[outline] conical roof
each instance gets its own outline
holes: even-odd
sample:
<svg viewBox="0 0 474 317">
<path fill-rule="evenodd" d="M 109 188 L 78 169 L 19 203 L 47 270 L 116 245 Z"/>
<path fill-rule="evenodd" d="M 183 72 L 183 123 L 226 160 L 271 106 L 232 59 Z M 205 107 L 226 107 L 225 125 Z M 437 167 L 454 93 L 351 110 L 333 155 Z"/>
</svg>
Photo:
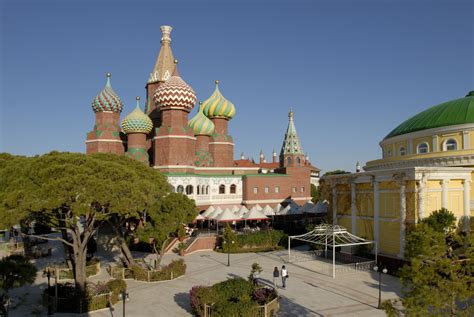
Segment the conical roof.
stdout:
<svg viewBox="0 0 474 317">
<path fill-rule="evenodd" d="M 289 121 L 283 144 L 281 150 L 281 155 L 297 154 L 304 155 L 304 153 L 297 133 L 294 122 L 294 113 L 291 109 L 289 115 Z"/>
<path fill-rule="evenodd" d="M 170 26 L 161 26 L 160 28 L 162 33 L 161 46 L 159 54 L 153 69 L 150 75 L 148 82 L 149 83 L 163 82 L 169 79 L 173 73 L 175 67 L 174 63 L 174 59 L 170 44 L 171 40 L 170 34 L 173 28 Z"/>
<path fill-rule="evenodd" d="M 156 106 L 160 107 L 160 109 L 164 110 L 168 108 L 184 110 L 190 112 L 194 106 L 196 102 L 196 95 L 192 87 L 187 84 L 179 75 L 177 68 L 177 61 L 175 61 L 175 70 L 172 77 L 161 85 L 158 88 L 154 94 L 153 99 Z"/>
<path fill-rule="evenodd" d="M 92 103 L 92 107 L 94 112 L 102 112 L 106 111 L 117 112 L 122 112 L 123 108 L 123 104 L 120 98 L 113 89 L 110 82 L 111 74 L 107 72 L 107 79 L 106 84 L 104 88 L 94 99 Z"/>
<path fill-rule="evenodd" d="M 243 216 L 243 219 L 250 220 L 264 220 L 269 218 L 255 207 L 252 207 L 248 213 Z"/>
<path fill-rule="evenodd" d="M 193 129 L 194 135 L 207 135 L 209 136 L 213 134 L 215 129 L 214 123 L 208 118 L 203 114 L 203 105 L 204 104 L 200 103 L 200 108 L 196 115 L 188 122 L 188 125 Z"/>
<path fill-rule="evenodd" d="M 214 219 L 220 222 L 225 222 L 236 221 L 241 220 L 241 218 L 233 213 L 229 208 L 225 208 L 223 212 L 218 215 L 218 216 Z"/>
<path fill-rule="evenodd" d="M 219 81 L 216 80 L 216 86 L 214 92 L 203 104 L 203 111 L 204 115 L 210 118 L 219 118 L 232 119 L 235 115 L 235 108 L 233 104 L 225 98 L 222 95 L 218 87 Z"/>
<path fill-rule="evenodd" d="M 268 205 L 266 205 L 261 211 L 267 216 L 271 216 L 276 214 L 274 210 Z"/>
<path fill-rule="evenodd" d="M 136 106 L 134 110 L 125 117 L 122 121 L 122 129 L 126 134 L 135 133 L 143 133 L 147 134 L 150 133 L 153 127 L 153 124 L 150 118 L 141 110 L 140 103 L 140 99 L 138 96 L 136 99 Z"/>
<path fill-rule="evenodd" d="M 207 219 L 211 213 L 215 211 L 215 208 L 213 206 L 209 206 L 202 214 L 202 216 L 206 217 Z"/>
</svg>

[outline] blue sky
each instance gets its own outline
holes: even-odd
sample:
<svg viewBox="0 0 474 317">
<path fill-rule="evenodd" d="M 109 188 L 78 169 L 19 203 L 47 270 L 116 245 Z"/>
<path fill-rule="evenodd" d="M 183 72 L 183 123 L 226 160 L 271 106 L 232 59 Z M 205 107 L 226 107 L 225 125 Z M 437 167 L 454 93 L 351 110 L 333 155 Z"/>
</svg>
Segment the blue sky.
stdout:
<svg viewBox="0 0 474 317">
<path fill-rule="evenodd" d="M 90 105 L 93 98 L 105 85 L 105 72 L 113 73 L 112 85 L 125 103 L 124 116 L 133 109 L 135 96 L 145 97 L 145 85 L 160 48 L 160 25 L 173 25 L 172 50 L 180 62 L 180 75 L 196 90 L 199 100 L 204 100 L 213 92 L 215 79 L 219 79 L 221 92 L 236 105 L 237 114 L 229 126 L 236 143 L 235 156 L 243 152 L 256 160 L 261 149 L 270 157 L 273 148 L 279 151 L 287 124 L 289 107 L 294 108 L 296 126 L 303 146 L 313 164 L 324 170 L 342 169 L 353 170 L 356 160 L 363 162 L 380 157 L 379 141 L 399 123 L 426 108 L 445 101 L 461 97 L 474 88 L 474 1 L 367 1 L 246 1 L 142 1 L 2 0 L 0 4 L 0 106 L 0 152 L 30 155 L 45 153 L 52 150 L 85 152 L 85 135 L 94 126 L 94 116 Z"/>
</svg>

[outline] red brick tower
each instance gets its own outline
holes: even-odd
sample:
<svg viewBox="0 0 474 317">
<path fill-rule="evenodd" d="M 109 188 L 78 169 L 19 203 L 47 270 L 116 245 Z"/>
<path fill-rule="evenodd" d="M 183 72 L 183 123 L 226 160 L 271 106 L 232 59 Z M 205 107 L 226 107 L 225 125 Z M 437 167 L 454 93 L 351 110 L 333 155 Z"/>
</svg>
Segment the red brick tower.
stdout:
<svg viewBox="0 0 474 317">
<path fill-rule="evenodd" d="M 212 135 L 209 145 L 209 150 L 213 158 L 215 168 L 216 167 L 229 167 L 233 166 L 234 156 L 234 147 L 233 138 L 228 133 L 228 121 L 234 117 L 235 113 L 235 108 L 233 104 L 222 96 L 219 90 L 218 81 L 216 81 L 216 87 L 214 92 L 209 99 L 206 100 L 203 104 L 203 113 L 214 123 L 215 131 Z"/>
<path fill-rule="evenodd" d="M 111 75 L 109 72 L 107 75 L 107 80 L 105 88 L 95 97 L 92 103 L 92 107 L 96 117 L 94 128 L 87 134 L 86 147 L 86 154 L 93 153 L 103 152 L 114 153 L 120 155 L 124 155 L 124 147 L 120 132 L 120 114 L 123 108 L 123 103 L 119 97 L 112 88 L 110 81 Z"/>
<path fill-rule="evenodd" d="M 127 149 L 126 156 L 133 158 L 146 164 L 149 164 L 148 147 L 148 143 L 147 136 L 151 131 L 153 127 L 153 124 L 151 120 L 141 109 L 139 101 L 140 97 L 136 96 L 137 101 L 135 109 L 122 120 L 122 129 L 127 136 Z"/>
<path fill-rule="evenodd" d="M 174 57 L 171 48 L 171 39 L 170 34 L 172 30 L 172 26 L 161 26 L 160 28 L 162 33 L 161 46 L 159 54 L 146 86 L 147 94 L 147 98 L 145 106 L 145 112 L 152 120 L 155 128 L 161 125 L 160 109 L 154 104 L 153 99 L 154 94 L 159 86 L 171 77 L 175 67 L 174 64 Z"/>
<path fill-rule="evenodd" d="M 196 137 L 195 164 L 196 166 L 203 167 L 213 167 L 213 158 L 210 152 L 209 147 L 210 139 L 215 130 L 215 127 L 212 121 L 203 114 L 203 104 L 204 103 L 200 102 L 200 108 L 197 114 L 190 120 L 188 124 L 193 130 L 194 134 Z"/>
<path fill-rule="evenodd" d="M 173 75 L 164 83 L 159 86 L 153 97 L 154 102 L 156 107 L 159 107 L 162 123 L 160 127 L 155 130 L 154 143 L 154 165 L 162 171 L 173 172 L 192 172 L 194 169 L 194 156 L 196 139 L 192 130 L 188 124 L 188 115 L 196 102 L 196 96 L 194 91 L 179 75 L 176 63 Z"/>
</svg>

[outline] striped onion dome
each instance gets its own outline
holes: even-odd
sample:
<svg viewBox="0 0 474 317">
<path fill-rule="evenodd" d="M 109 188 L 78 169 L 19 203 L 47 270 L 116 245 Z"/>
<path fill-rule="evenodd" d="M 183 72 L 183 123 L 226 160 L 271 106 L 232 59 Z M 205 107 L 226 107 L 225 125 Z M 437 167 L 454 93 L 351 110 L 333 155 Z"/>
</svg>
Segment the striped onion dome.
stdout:
<svg viewBox="0 0 474 317">
<path fill-rule="evenodd" d="M 153 127 L 153 124 L 151 120 L 141 109 L 139 100 L 141 99 L 137 95 L 136 100 L 137 100 L 135 109 L 124 118 L 121 123 L 122 129 L 126 134 L 135 133 L 143 133 L 147 134 L 150 133 Z"/>
<path fill-rule="evenodd" d="M 223 97 L 219 90 L 218 85 L 219 83 L 216 79 L 216 87 L 214 92 L 203 104 L 203 114 L 209 118 L 219 118 L 232 119 L 235 114 L 235 108 L 233 104 L 229 101 Z"/>
<path fill-rule="evenodd" d="M 188 123 L 189 126 L 193 129 L 194 135 L 206 135 L 211 136 L 214 132 L 215 127 L 213 122 L 203 114 L 203 105 L 201 101 L 200 103 L 200 108 L 198 112 Z"/>
<path fill-rule="evenodd" d="M 190 112 L 194 106 L 196 102 L 196 95 L 192 87 L 187 84 L 179 75 L 177 68 L 177 62 L 175 59 L 175 69 L 173 74 L 166 82 L 159 86 L 154 95 L 153 100 L 157 106 L 163 109 L 167 109 L 167 108 L 184 110 Z"/>
<path fill-rule="evenodd" d="M 122 112 L 123 108 L 123 104 L 120 98 L 113 89 L 110 82 L 111 74 L 107 72 L 107 80 L 106 85 L 102 91 L 95 97 L 92 103 L 92 107 L 94 112 L 102 112 L 106 111 L 117 112 Z"/>
</svg>

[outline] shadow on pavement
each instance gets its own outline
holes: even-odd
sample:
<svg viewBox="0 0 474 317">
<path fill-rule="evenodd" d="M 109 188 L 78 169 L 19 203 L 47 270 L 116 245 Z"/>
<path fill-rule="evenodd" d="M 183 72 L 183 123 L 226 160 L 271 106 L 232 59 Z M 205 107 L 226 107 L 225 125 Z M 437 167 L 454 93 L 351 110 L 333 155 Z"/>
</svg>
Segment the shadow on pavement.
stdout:
<svg viewBox="0 0 474 317">
<path fill-rule="evenodd" d="M 179 306 L 179 307 L 183 308 L 186 312 L 191 313 L 192 313 L 191 307 L 190 304 L 189 293 L 178 293 L 174 295 L 174 300 Z"/>
<path fill-rule="evenodd" d="M 296 316 L 300 317 L 313 316 L 311 317 L 318 316 L 323 316 L 323 315 L 305 307 L 298 304 L 284 296 L 280 296 L 280 310 L 278 314 L 278 316 L 282 317 L 283 316 Z"/>
</svg>

